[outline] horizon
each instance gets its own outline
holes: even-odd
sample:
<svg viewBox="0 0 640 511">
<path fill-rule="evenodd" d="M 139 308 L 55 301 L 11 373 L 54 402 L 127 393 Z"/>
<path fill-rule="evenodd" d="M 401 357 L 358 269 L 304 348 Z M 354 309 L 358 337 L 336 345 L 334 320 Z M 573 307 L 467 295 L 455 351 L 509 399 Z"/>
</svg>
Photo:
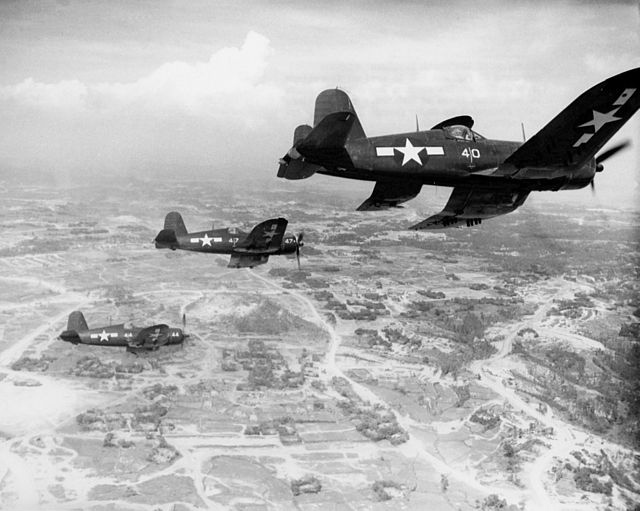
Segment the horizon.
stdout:
<svg viewBox="0 0 640 511">
<path fill-rule="evenodd" d="M 338 86 L 348 92 L 368 136 L 413 130 L 416 115 L 424 127 L 454 115 L 469 114 L 476 120 L 475 129 L 490 139 L 521 140 L 520 122 L 530 137 L 580 94 L 603 79 L 639 65 L 638 4 L 626 1 L 605 4 L 570 1 L 544 3 L 493 0 L 470 8 L 461 1 L 422 3 L 312 3 L 292 8 L 288 1 L 236 3 L 191 2 L 186 9 L 167 1 L 127 4 L 71 1 L 3 3 L 0 9 L 5 28 L 0 39 L 6 50 L 0 57 L 0 110 L 5 120 L 0 141 L 0 176 L 33 172 L 51 174 L 60 184 L 86 178 L 134 176 L 153 179 L 177 172 L 201 178 L 232 173 L 240 184 L 257 176 L 276 179 L 277 160 L 290 148 L 294 127 L 312 121 L 314 97 L 323 89 Z M 638 152 L 640 121 L 637 113 L 605 147 L 629 138 L 633 146 L 610 160 L 596 181 L 596 201 L 636 206 L 640 179 Z M 564 192 L 567 201 L 594 204 L 590 189 Z M 316 175 L 309 180 L 323 187 Z"/>
</svg>

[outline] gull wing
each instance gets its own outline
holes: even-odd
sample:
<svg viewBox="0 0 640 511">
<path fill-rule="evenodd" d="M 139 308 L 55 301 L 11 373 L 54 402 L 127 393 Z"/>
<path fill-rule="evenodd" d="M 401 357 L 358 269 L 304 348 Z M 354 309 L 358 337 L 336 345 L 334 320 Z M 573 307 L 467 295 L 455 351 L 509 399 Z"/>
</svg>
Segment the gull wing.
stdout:
<svg viewBox="0 0 640 511">
<path fill-rule="evenodd" d="M 166 344 L 169 339 L 169 326 L 165 324 L 159 324 L 144 328 L 129 342 L 129 348 L 140 349 L 154 349 Z"/>
<path fill-rule="evenodd" d="M 587 163 L 606 143 L 635 113 L 640 107 L 640 68 L 636 68 L 612 77 L 596 85 L 582 94 L 545 126 L 521 146 L 501 164 L 497 170 L 496 175 L 515 175 L 522 169 L 561 169 L 565 167 L 581 166 Z"/>
<path fill-rule="evenodd" d="M 281 246 L 283 237 L 288 223 L 286 219 L 282 218 L 276 218 L 267 220 L 255 226 L 245 239 L 236 244 L 234 248 L 234 253 L 239 253 L 240 255 L 249 254 L 256 254 L 273 253 L 279 250 Z"/>
<path fill-rule="evenodd" d="M 464 224 L 470 226 L 478 223 L 482 220 L 505 214 L 513 211 L 523 204 L 529 193 L 528 191 L 508 190 L 487 190 L 462 187 L 455 187 L 447 203 L 442 211 L 411 227 L 414 230 L 431 230 L 457 226 Z"/>
<path fill-rule="evenodd" d="M 414 181 L 397 181 L 377 181 L 370 197 L 365 200 L 357 209 L 359 211 L 367 211 L 372 210 L 387 209 L 391 207 L 396 207 L 401 203 L 411 200 L 419 194 L 423 183 Z"/>
</svg>

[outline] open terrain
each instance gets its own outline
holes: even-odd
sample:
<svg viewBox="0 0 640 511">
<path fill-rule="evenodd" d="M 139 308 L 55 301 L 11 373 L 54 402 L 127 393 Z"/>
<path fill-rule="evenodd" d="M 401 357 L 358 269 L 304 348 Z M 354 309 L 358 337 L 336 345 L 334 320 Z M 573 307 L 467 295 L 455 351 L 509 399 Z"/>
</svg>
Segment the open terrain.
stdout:
<svg viewBox="0 0 640 511">
<path fill-rule="evenodd" d="M 6 183 L 1 186 L 0 302 L 0 509 L 95 510 L 303 509 L 549 509 L 631 509 L 640 499 L 640 404 L 638 400 L 640 309 L 638 289 L 640 215 L 635 212 L 550 206 L 534 199 L 517 212 L 474 228 L 428 233 L 405 230 L 426 212 L 419 202 L 404 209 L 378 213 L 354 213 L 358 199 L 338 187 L 297 193 L 294 184 L 270 181 L 236 189 L 220 181 L 177 183 L 135 182 L 66 188 Z M 268 217 L 286 216 L 291 232 L 305 231 L 301 272 L 292 258 L 276 257 L 255 270 L 226 269 L 227 257 L 155 250 L 152 241 L 168 210 L 180 210 L 189 229 L 234 225 L 245 229 Z M 179 326 L 186 315 L 186 344 L 136 356 L 117 348 L 74 346 L 56 339 L 72 310 L 82 310 L 90 326 L 123 322 Z"/>
</svg>

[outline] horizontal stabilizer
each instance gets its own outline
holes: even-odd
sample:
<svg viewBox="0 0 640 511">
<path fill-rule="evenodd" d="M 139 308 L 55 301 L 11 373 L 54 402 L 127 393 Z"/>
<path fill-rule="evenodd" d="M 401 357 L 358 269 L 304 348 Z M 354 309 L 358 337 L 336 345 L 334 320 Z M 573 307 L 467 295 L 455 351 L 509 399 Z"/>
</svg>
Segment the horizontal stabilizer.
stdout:
<svg viewBox="0 0 640 511">
<path fill-rule="evenodd" d="M 288 162 L 286 158 L 281 160 L 278 170 L 277 176 L 291 180 L 295 180 L 304 179 L 310 177 L 323 167 L 321 166 L 305 162 L 301 160 L 288 158 Z"/>
<path fill-rule="evenodd" d="M 297 144 L 296 149 L 304 155 L 306 154 L 300 150 L 303 149 L 306 151 L 323 149 L 338 148 L 344 147 L 348 134 L 357 118 L 356 115 L 350 112 L 336 112 L 326 116 L 321 122 L 311 130 L 304 140 Z"/>
<path fill-rule="evenodd" d="M 294 145 L 301 140 L 302 140 L 307 137 L 312 130 L 311 126 L 304 124 L 306 125 L 300 125 L 295 129 L 293 143 Z"/>
<path fill-rule="evenodd" d="M 345 148 L 347 137 L 354 123 L 357 119 L 356 115 L 350 112 L 337 112 L 328 115 L 313 129 L 305 139 L 296 144 L 295 149 L 304 157 L 312 160 L 343 167 L 348 168 L 352 167 L 353 165 Z"/>
<path fill-rule="evenodd" d="M 164 229 L 159 232 L 154 241 L 156 248 L 173 248 L 177 247 L 178 243 L 175 231 L 172 229 Z"/>
<path fill-rule="evenodd" d="M 81 339 L 79 333 L 74 329 L 70 330 L 66 330 L 62 332 L 59 336 L 61 340 L 75 344 L 77 344 L 81 343 Z"/>
</svg>

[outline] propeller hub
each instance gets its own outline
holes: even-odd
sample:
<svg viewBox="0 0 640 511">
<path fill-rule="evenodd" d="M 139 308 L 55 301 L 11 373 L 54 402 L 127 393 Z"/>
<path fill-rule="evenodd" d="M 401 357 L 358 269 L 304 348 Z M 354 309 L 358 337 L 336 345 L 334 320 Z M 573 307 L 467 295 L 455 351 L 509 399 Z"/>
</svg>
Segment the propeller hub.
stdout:
<svg viewBox="0 0 640 511">
<path fill-rule="evenodd" d="M 612 157 L 619 152 L 625 149 L 630 145 L 630 141 L 626 140 L 606 150 L 599 155 L 595 159 L 595 173 L 603 172 L 604 168 L 603 162 Z M 595 185 L 593 177 L 589 183 L 593 194 L 595 192 Z"/>
</svg>

